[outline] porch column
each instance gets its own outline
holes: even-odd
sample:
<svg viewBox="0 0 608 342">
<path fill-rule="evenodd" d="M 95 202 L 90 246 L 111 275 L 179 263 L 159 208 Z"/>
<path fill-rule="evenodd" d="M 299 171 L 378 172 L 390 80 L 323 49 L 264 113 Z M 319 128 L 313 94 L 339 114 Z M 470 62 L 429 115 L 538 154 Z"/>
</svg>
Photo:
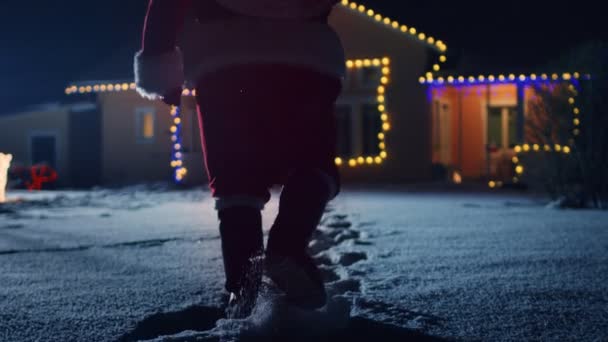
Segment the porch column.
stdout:
<svg viewBox="0 0 608 342">
<path fill-rule="evenodd" d="M 517 126 L 517 141 L 519 144 L 524 143 L 525 135 L 524 126 L 525 128 L 525 88 L 524 83 L 518 82 L 517 85 L 517 118 L 516 122 Z"/>
</svg>

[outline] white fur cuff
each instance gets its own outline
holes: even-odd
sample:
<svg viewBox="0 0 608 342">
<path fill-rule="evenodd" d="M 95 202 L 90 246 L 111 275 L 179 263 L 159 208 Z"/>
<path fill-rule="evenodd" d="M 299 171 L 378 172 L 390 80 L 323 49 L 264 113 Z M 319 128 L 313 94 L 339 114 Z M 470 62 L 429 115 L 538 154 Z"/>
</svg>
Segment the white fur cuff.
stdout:
<svg viewBox="0 0 608 342">
<path fill-rule="evenodd" d="M 156 100 L 160 99 L 169 92 L 176 89 L 181 89 L 184 82 L 184 69 L 181 51 L 176 46 L 175 50 L 160 55 L 152 56 L 143 56 L 141 50 L 136 54 L 134 60 L 134 73 L 137 92 L 142 96 L 149 99 Z"/>
</svg>

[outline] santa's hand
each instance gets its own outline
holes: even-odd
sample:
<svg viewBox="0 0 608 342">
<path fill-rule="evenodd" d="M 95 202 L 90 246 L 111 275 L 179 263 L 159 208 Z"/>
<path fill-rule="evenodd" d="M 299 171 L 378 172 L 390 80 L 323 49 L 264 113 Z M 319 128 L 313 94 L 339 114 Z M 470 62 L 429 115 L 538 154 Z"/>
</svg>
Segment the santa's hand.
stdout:
<svg viewBox="0 0 608 342">
<path fill-rule="evenodd" d="M 182 89 L 181 88 L 177 88 L 170 91 L 162 97 L 163 102 L 167 104 L 167 105 L 180 106 L 182 93 Z"/>
</svg>

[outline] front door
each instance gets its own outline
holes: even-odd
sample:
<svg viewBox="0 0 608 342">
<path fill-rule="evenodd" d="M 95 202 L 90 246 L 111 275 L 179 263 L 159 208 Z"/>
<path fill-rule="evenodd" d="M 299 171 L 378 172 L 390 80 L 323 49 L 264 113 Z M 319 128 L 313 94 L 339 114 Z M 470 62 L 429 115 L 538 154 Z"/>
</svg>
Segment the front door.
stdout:
<svg viewBox="0 0 608 342">
<path fill-rule="evenodd" d="M 488 106 L 487 117 L 487 178 L 502 181 L 509 181 L 513 176 L 512 158 L 513 154 L 512 149 L 517 142 L 517 107 L 511 106 Z"/>
<path fill-rule="evenodd" d="M 452 122 L 450 106 L 448 102 L 437 100 L 433 101 L 432 124 L 432 138 L 433 158 L 433 162 L 447 166 L 452 165 Z"/>
</svg>

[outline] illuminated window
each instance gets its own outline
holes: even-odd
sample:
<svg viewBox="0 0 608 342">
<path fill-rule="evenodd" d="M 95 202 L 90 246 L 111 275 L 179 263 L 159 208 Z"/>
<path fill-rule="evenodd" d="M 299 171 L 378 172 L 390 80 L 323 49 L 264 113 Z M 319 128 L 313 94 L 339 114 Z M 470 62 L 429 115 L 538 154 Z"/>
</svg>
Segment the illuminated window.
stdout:
<svg viewBox="0 0 608 342">
<path fill-rule="evenodd" d="M 517 142 L 517 107 L 504 107 L 490 106 L 488 109 L 487 134 L 487 141 L 489 145 L 499 148 L 509 148 L 514 146 Z"/>
<path fill-rule="evenodd" d="M 155 135 L 155 110 L 152 108 L 137 108 L 136 111 L 135 125 L 136 131 L 136 138 L 139 143 L 148 143 L 154 141 Z"/>
</svg>

